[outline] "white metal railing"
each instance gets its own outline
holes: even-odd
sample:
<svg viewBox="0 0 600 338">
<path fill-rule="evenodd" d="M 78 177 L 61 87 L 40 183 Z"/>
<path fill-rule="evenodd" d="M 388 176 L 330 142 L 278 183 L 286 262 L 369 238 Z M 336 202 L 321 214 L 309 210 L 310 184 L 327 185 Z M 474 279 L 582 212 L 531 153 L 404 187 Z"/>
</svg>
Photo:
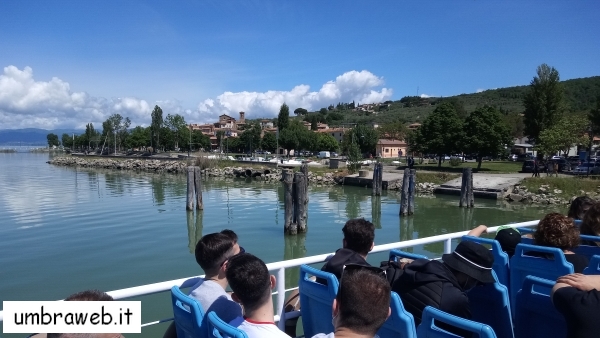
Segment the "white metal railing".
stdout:
<svg viewBox="0 0 600 338">
<path fill-rule="evenodd" d="M 286 292 L 297 288 L 285 289 L 285 269 L 297 267 L 304 264 L 311 264 L 323 262 L 333 253 L 275 262 L 267 264 L 268 270 L 276 274 L 276 305 L 277 313 L 274 320 L 278 322 L 281 330 L 285 324 L 285 319 L 293 318 L 299 316 L 299 311 L 284 313 L 284 305 Z M 193 286 L 196 282 L 194 278 L 203 277 L 203 275 L 149 284 L 106 292 L 116 300 L 120 300 L 140 296 L 148 295 L 168 291 L 175 285 L 183 288 Z M 452 250 L 452 240 L 466 235 L 469 231 L 462 231 L 453 233 L 423 238 L 385 244 L 375 246 L 371 252 L 374 253 L 398 249 L 439 242 L 444 242 L 444 253 L 450 253 Z M 527 227 L 536 226 L 540 220 L 507 224 L 507 226 L 514 227 Z M 148 326 L 171 320 L 172 319 L 164 319 L 143 324 L 142 326 Z M 488 233 L 495 233 L 500 226 L 486 228 Z M 3 321 L 3 311 L 0 311 L 0 322 Z M 283 320 L 279 320 L 283 316 Z"/>
</svg>

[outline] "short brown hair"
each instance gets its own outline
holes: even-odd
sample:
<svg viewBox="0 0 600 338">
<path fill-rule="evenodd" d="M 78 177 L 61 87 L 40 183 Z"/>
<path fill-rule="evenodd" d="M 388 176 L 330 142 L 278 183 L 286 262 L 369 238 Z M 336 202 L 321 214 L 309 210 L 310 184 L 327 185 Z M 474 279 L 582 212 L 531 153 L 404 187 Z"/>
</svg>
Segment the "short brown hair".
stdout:
<svg viewBox="0 0 600 338">
<path fill-rule="evenodd" d="M 596 236 L 600 235 L 600 203 L 597 202 L 590 207 L 584 215 L 581 227 L 581 234 Z"/>
<path fill-rule="evenodd" d="M 549 213 L 539 223 L 536 230 L 533 234 L 534 242 L 536 245 L 560 248 L 562 250 L 569 250 L 579 245 L 580 243 L 580 235 L 579 230 L 575 227 L 573 219 L 558 213 Z"/>
<path fill-rule="evenodd" d="M 347 221 L 342 230 L 346 241 L 346 248 L 347 248 L 363 255 L 367 255 L 371 249 L 374 242 L 375 232 L 374 224 L 362 218 L 355 219 L 352 219 Z"/>
</svg>

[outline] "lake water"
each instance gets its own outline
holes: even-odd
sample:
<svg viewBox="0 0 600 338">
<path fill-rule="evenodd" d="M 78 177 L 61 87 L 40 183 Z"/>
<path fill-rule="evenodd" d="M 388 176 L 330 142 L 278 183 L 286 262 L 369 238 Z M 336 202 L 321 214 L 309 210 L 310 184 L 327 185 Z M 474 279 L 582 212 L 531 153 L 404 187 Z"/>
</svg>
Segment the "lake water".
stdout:
<svg viewBox="0 0 600 338">
<path fill-rule="evenodd" d="M 195 244 L 202 235 L 228 228 L 235 231 L 245 249 L 269 262 L 332 252 L 342 245 L 341 228 L 347 219 L 358 217 L 373 219 L 376 226 L 376 244 L 388 243 L 469 229 L 479 224 L 495 225 L 538 219 L 553 209 L 477 199 L 474 210 L 458 209 L 458 198 L 453 196 L 416 197 L 415 216 L 399 217 L 399 193 L 385 192 L 381 199 L 380 215 L 374 211 L 370 190 L 356 187 L 309 187 L 309 207 L 308 234 L 295 237 L 285 237 L 283 233 L 283 190 L 280 184 L 238 180 L 205 180 L 203 195 L 205 207 L 204 212 L 185 212 L 186 181 L 183 175 L 141 173 L 51 166 L 45 163 L 53 154 L 13 153 L 0 155 L 0 300 L 52 300 L 64 298 L 77 291 L 95 288 L 106 291 L 202 274 L 192 254 Z M 171 317 L 170 294 L 165 293 L 142 298 L 143 322 Z M 443 252 L 443 243 L 414 247 L 414 252 L 437 256 Z M 165 325 L 142 330 L 143 337 L 162 337 Z M 385 259 L 385 254 L 370 255 L 368 260 L 374 263 Z M 296 283 L 297 276 L 291 270 L 286 278 L 289 285 Z"/>
</svg>

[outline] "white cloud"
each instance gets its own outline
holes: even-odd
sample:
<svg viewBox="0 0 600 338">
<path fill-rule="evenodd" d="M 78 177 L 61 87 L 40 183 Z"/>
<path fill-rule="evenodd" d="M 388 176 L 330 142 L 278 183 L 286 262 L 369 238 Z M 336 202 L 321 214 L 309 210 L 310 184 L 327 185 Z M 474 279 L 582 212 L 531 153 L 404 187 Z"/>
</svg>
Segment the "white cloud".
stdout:
<svg viewBox="0 0 600 338">
<path fill-rule="evenodd" d="M 435 97 L 435 95 L 429 95 L 424 93 L 419 96 L 422 98 L 426 98 Z"/>
<path fill-rule="evenodd" d="M 32 70 L 29 66 L 21 70 L 12 65 L 4 68 L 0 76 L 0 129 L 27 128 L 53 129 L 58 128 L 84 128 L 85 124 L 91 122 L 98 127 L 112 114 L 117 113 L 130 118 L 133 125 L 148 125 L 150 121 L 150 114 L 155 104 L 161 107 L 165 115 L 170 114 L 181 114 L 191 123 L 214 121 L 221 114 L 229 114 L 236 117 L 241 110 L 250 118 L 276 116 L 282 103 L 287 103 L 292 111 L 296 108 L 300 107 L 313 111 L 340 102 L 374 103 L 389 100 L 392 96 L 392 89 L 382 87 L 384 83 L 383 78 L 375 75 L 368 71 L 349 71 L 322 85 L 318 91 L 310 91 L 310 86 L 303 84 L 298 85 L 288 91 L 272 90 L 264 92 L 225 92 L 215 98 L 208 98 L 198 104 L 197 109 L 185 109 L 178 100 L 168 100 L 151 103 L 142 99 L 132 97 L 110 98 L 94 97 L 85 92 L 72 92 L 69 83 L 56 77 L 48 81 L 36 81 Z"/>
<path fill-rule="evenodd" d="M 34 80 L 33 71 L 29 66 L 21 70 L 12 65 L 4 68 L 3 74 L 0 74 L 0 129 L 19 128 L 41 128 L 45 129 L 62 128 L 82 128 L 89 122 L 99 125 L 111 114 L 118 113 L 124 116 L 129 116 L 134 124 L 144 124 L 149 118 L 152 107 L 144 100 L 128 97 L 113 99 L 108 99 L 93 97 L 84 92 L 71 92 L 69 83 L 55 77 L 46 82 Z"/>
<path fill-rule="evenodd" d="M 486 90 L 479 88 L 476 90 L 476 93 L 480 93 Z"/>
<path fill-rule="evenodd" d="M 198 111 L 202 120 L 210 120 L 221 114 L 231 114 L 236 117 L 238 112 L 244 111 L 249 118 L 277 116 L 281 105 L 285 102 L 292 111 L 296 108 L 302 107 L 310 111 L 341 102 L 373 103 L 385 101 L 391 98 L 393 91 L 387 88 L 376 89 L 384 84 L 383 78 L 376 76 L 368 71 L 350 71 L 338 76 L 334 81 L 329 81 L 322 86 L 319 91 L 310 92 L 310 86 L 302 84 L 296 86 L 288 91 L 278 91 L 272 90 L 264 92 L 226 92 L 213 99 L 206 99 L 198 105 Z"/>
</svg>

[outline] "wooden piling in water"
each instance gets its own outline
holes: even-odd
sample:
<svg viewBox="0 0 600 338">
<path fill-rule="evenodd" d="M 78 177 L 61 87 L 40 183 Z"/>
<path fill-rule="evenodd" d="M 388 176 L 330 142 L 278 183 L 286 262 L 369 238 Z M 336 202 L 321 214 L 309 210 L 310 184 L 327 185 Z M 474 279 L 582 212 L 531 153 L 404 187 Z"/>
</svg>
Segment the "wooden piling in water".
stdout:
<svg viewBox="0 0 600 338">
<path fill-rule="evenodd" d="M 469 208 L 474 206 L 473 187 L 472 168 L 463 168 L 461 187 L 461 191 L 460 198 L 459 207 L 465 207 Z"/>
<path fill-rule="evenodd" d="M 403 177 L 403 181 L 401 193 L 400 214 L 401 215 L 408 215 L 409 193 L 409 188 L 410 182 L 409 184 L 410 169 L 406 168 L 404 171 Z"/>
<path fill-rule="evenodd" d="M 372 195 L 377 196 L 381 196 L 382 188 L 382 163 L 379 162 L 374 165 L 374 167 L 372 185 Z"/>
<path fill-rule="evenodd" d="M 414 214 L 414 210 L 415 204 L 414 199 L 416 187 L 416 170 L 414 169 L 410 169 L 409 177 L 409 181 L 408 202 L 408 215 L 410 215 Z"/>
<path fill-rule="evenodd" d="M 293 191 L 293 182 L 294 180 L 293 171 L 289 169 L 284 169 L 282 172 L 282 180 L 284 188 L 284 232 L 287 234 L 291 234 L 293 235 L 297 234 L 297 227 L 295 223 L 293 223 L 294 210 Z"/>
<path fill-rule="evenodd" d="M 307 220 L 308 198 L 307 183 L 308 179 L 303 172 L 296 172 L 294 175 L 294 182 L 295 186 L 294 193 L 295 195 L 293 199 L 295 201 L 294 210 L 294 219 L 293 221 L 296 225 L 298 233 L 302 233 L 307 231 Z"/>
<path fill-rule="evenodd" d="M 186 210 L 190 211 L 194 209 L 194 191 L 195 187 L 194 180 L 194 168 L 193 166 L 189 166 L 188 168 L 187 166 L 187 189 L 186 206 Z"/>
<path fill-rule="evenodd" d="M 194 168 L 194 182 L 196 197 L 196 209 L 199 210 L 203 210 L 203 205 L 202 186 L 202 182 L 201 171 L 200 167 L 196 166 Z"/>
</svg>

